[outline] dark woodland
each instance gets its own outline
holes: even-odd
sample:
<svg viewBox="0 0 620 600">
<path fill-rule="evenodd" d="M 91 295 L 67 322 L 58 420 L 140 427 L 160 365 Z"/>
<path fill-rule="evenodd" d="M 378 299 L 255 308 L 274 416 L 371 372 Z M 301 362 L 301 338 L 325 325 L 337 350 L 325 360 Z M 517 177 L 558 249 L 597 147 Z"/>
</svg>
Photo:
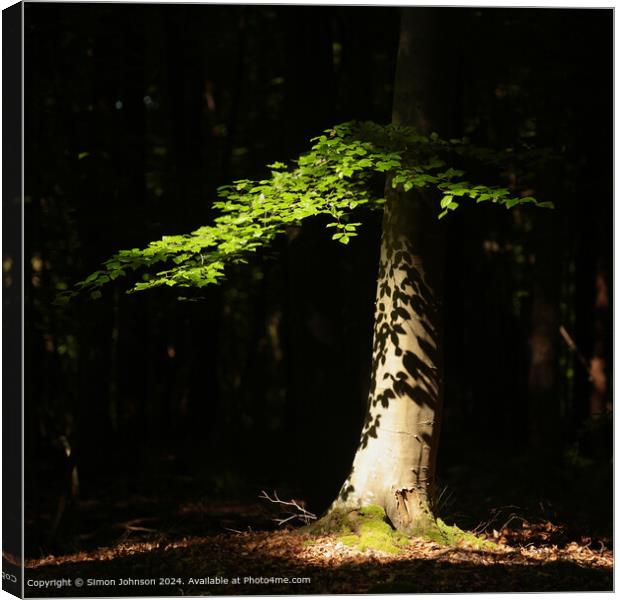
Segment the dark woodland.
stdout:
<svg viewBox="0 0 620 600">
<path fill-rule="evenodd" d="M 25 590 L 27 595 L 77 595 L 272 594 L 612 590 L 612 305 L 612 115 L 612 10 L 432 8 L 449 72 L 440 99 L 454 136 L 488 148 L 528 147 L 548 150 L 549 159 L 533 166 L 523 182 L 510 163 L 497 175 L 484 166 L 479 175 L 555 205 L 553 211 L 524 205 L 512 209 L 466 201 L 443 220 L 443 406 L 433 511 L 443 522 L 478 536 L 448 543 L 412 537 L 399 554 L 348 545 L 333 534 L 313 535 L 303 529 L 304 515 L 324 515 L 349 474 L 364 422 L 372 373 L 373 329 L 381 234 L 381 212 L 359 209 L 360 232 L 347 246 L 333 241 L 322 217 L 306 219 L 251 257 L 248 264 L 227 266 L 225 282 L 198 289 L 163 288 L 128 294 L 129 282 L 122 277 L 106 285 L 99 300 L 81 294 L 62 306 L 54 301 L 120 249 L 140 248 L 162 236 L 183 234 L 210 222 L 217 188 L 236 179 L 264 179 L 269 163 L 291 161 L 310 148 L 310 139 L 336 124 L 351 121 L 391 122 L 401 9 L 388 7 L 99 4 L 25 4 L 25 452 L 26 578 L 174 578 L 166 585 Z M 244 583 L 243 577 L 310 577 L 307 583 Z M 242 578 L 236 585 L 195 583 L 193 578 Z M 12 285 L 13 257 L 4 255 L 4 287 Z"/>
</svg>

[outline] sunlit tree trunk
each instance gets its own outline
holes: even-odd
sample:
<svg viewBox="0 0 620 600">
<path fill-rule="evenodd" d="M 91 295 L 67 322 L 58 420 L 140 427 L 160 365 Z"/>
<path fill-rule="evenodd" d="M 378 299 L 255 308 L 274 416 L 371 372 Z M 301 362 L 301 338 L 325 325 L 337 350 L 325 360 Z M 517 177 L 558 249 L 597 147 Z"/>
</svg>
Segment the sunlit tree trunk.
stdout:
<svg viewBox="0 0 620 600">
<path fill-rule="evenodd" d="M 374 330 L 372 375 L 366 420 L 350 475 L 344 484 L 333 508 L 357 507 L 372 504 L 382 506 L 395 527 L 405 532 L 425 529 L 432 521 L 431 505 L 438 445 L 442 395 L 440 306 L 443 253 L 443 225 L 437 218 L 437 203 L 420 191 L 405 192 L 392 189 L 389 183 L 383 223 Z M 410 9 L 403 12 L 395 87 L 393 122 L 413 126 L 427 134 L 437 127 L 435 113 L 449 102 L 437 85 L 451 75 L 438 69 L 437 38 L 432 36 L 439 31 L 440 10 Z"/>
</svg>

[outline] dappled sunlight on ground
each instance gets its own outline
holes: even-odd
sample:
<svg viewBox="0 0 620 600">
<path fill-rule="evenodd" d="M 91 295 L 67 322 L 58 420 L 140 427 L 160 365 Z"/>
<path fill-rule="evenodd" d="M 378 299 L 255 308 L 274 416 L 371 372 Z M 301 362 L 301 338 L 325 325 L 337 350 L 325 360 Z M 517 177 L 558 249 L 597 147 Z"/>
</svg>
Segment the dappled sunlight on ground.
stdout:
<svg viewBox="0 0 620 600">
<path fill-rule="evenodd" d="M 554 545 L 525 545 L 516 547 L 500 544 L 493 550 L 480 550 L 464 544 L 450 547 L 416 538 L 397 555 L 371 550 L 361 551 L 344 545 L 334 536 L 311 537 L 288 530 L 280 530 L 185 537 L 174 541 L 156 540 L 145 542 L 123 543 L 89 552 L 47 557 L 27 562 L 27 578 L 79 577 L 104 579 L 178 577 L 174 585 L 122 589 L 122 594 L 191 594 L 359 593 L 399 591 L 422 592 L 445 591 L 508 591 L 611 590 L 613 557 L 609 549 L 595 549 L 572 542 L 561 547 Z M 248 576 L 265 578 L 306 577 L 309 581 L 296 584 L 275 580 L 264 583 L 243 583 Z M 110 588 L 93 586 L 84 589 L 84 595 L 110 595 Z M 227 585 L 196 583 L 197 578 L 218 577 L 229 579 Z M 67 588 L 45 592 L 51 595 L 71 595 L 81 591 Z M 230 583 L 235 576 L 240 578 L 238 585 Z"/>
</svg>

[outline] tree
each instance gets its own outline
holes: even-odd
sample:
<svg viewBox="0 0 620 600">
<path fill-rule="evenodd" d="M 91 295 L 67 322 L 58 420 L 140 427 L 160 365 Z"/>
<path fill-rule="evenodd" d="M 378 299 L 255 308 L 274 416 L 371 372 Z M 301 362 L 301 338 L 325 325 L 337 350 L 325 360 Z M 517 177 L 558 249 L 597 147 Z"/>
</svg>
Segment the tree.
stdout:
<svg viewBox="0 0 620 600">
<path fill-rule="evenodd" d="M 362 206 L 384 210 L 373 346 L 373 363 L 367 416 L 352 469 L 332 508 L 350 510 L 372 504 L 380 506 L 399 531 L 418 531 L 433 525 L 431 502 L 438 444 L 442 397 L 441 338 L 440 311 L 443 240 L 442 220 L 467 197 L 478 202 L 488 201 L 509 208 L 525 202 L 550 207 L 529 196 L 514 196 L 507 188 L 494 185 L 475 185 L 464 179 L 463 164 L 475 162 L 497 165 L 508 159 L 505 153 L 474 147 L 459 139 L 442 139 L 436 132 L 448 105 L 442 82 L 450 78 L 439 63 L 439 12 L 426 9 L 404 10 L 395 87 L 393 121 L 390 125 L 350 122 L 333 127 L 314 139 L 312 149 L 289 167 L 282 163 L 272 163 L 269 178 L 256 182 L 241 180 L 219 189 L 220 200 L 213 204 L 220 213 L 213 223 L 186 235 L 167 236 L 140 249 L 121 251 L 104 263 L 104 267 L 76 285 L 78 291 L 89 291 L 94 299 L 101 296 L 100 287 L 132 270 L 147 269 L 131 291 L 144 290 L 159 286 L 201 287 L 221 281 L 227 265 L 246 261 L 248 254 L 269 243 L 290 225 L 324 214 L 329 219 L 328 228 L 334 228 L 333 240 L 348 245 L 361 223 L 352 221 L 353 211 Z M 377 178 L 388 175 L 384 198 Z M 60 300 L 68 300 L 76 291 L 64 293 Z M 165 270 L 152 269 L 161 262 L 166 264 Z"/>
</svg>

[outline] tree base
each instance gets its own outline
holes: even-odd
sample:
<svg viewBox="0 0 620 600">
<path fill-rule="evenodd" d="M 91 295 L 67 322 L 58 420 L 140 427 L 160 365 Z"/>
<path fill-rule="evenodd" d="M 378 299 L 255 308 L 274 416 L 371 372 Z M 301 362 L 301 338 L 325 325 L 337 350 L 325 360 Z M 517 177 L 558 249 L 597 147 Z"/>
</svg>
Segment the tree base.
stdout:
<svg viewBox="0 0 620 600">
<path fill-rule="evenodd" d="M 304 527 L 304 531 L 314 535 L 335 534 L 340 542 L 348 546 L 363 550 L 371 549 L 394 554 L 399 553 L 403 546 L 407 545 L 409 541 L 408 537 L 394 528 L 388 523 L 384 509 L 377 505 L 369 505 L 358 509 L 334 508 L 318 521 Z"/>
<path fill-rule="evenodd" d="M 342 544 L 364 551 L 370 549 L 397 555 L 409 543 L 411 538 L 424 538 L 437 543 L 448 546 L 466 545 L 473 548 L 490 550 L 497 547 L 494 543 L 462 530 L 455 525 L 449 526 L 440 519 L 432 518 L 418 521 L 414 529 L 409 529 L 406 533 L 396 529 L 389 523 L 384 509 L 377 505 L 370 505 L 356 509 L 338 507 L 331 510 L 319 520 L 303 527 L 301 532 L 313 535 L 335 535 Z"/>
<path fill-rule="evenodd" d="M 422 532 L 431 529 L 435 526 L 435 517 L 433 516 L 427 496 L 420 493 L 413 489 L 402 488 L 396 491 L 394 495 L 387 504 L 386 511 L 388 516 L 395 528 L 404 533 L 417 536 Z"/>
</svg>

